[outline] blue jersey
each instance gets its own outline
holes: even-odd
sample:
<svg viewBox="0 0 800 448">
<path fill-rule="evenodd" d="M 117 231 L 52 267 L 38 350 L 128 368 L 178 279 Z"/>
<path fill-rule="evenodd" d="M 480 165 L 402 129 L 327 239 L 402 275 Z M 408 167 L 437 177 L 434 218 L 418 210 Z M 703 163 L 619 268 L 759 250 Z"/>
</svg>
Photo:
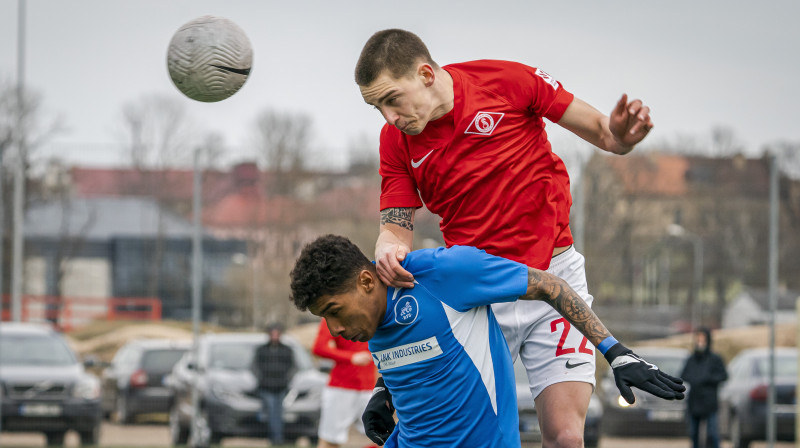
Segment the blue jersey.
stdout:
<svg viewBox="0 0 800 448">
<path fill-rule="evenodd" d="M 511 359 L 506 342 L 489 305 L 493 303 L 514 301 L 527 290 L 527 266 L 509 260 L 493 256 L 472 247 L 455 246 L 448 249 L 443 248 L 420 250 L 409 253 L 403 263 L 404 268 L 414 275 L 416 286 L 412 289 L 388 289 L 386 314 L 368 345 L 375 363 L 392 395 L 399 421 L 385 447 L 436 447 L 483 448 L 520 446 L 516 389 Z"/>
</svg>

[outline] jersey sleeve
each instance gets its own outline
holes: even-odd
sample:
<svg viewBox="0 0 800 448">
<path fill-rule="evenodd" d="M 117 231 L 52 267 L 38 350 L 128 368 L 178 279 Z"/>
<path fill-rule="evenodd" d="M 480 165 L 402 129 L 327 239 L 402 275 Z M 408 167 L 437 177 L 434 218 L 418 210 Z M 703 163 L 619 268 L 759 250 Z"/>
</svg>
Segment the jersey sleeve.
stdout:
<svg viewBox="0 0 800 448">
<path fill-rule="evenodd" d="M 568 92 L 559 81 L 541 69 L 513 62 L 505 62 L 504 75 L 504 81 L 512 100 L 519 109 L 523 108 L 535 115 L 546 118 L 554 123 L 559 121 L 574 97 L 572 93 Z"/>
<path fill-rule="evenodd" d="M 382 128 L 380 139 L 380 161 L 379 172 L 381 176 L 381 186 L 380 209 L 399 207 L 411 207 L 418 208 L 423 205 L 418 192 L 416 182 L 409 172 L 408 163 L 404 158 L 405 153 L 399 145 L 397 133 L 387 124 Z"/>
<path fill-rule="evenodd" d="M 439 248 L 434 251 L 430 281 L 425 281 L 425 286 L 440 300 L 459 311 L 493 303 L 514 301 L 526 292 L 528 279 L 528 267 L 522 264 L 503 258 L 491 255 L 482 250 L 467 246 L 454 246 L 450 248 Z"/>
<path fill-rule="evenodd" d="M 344 362 L 349 363 L 352 358 L 353 352 L 336 347 L 334 338 L 330 333 L 325 320 L 323 318 L 318 329 L 318 333 L 313 346 L 312 351 L 314 355 L 333 360 L 336 362 Z"/>
</svg>

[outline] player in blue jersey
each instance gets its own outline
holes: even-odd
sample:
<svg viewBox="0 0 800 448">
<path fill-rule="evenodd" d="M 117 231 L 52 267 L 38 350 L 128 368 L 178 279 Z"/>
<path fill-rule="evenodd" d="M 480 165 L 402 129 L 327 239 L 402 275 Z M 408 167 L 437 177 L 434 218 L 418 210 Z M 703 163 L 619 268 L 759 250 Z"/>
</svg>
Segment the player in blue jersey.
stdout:
<svg viewBox="0 0 800 448">
<path fill-rule="evenodd" d="M 669 376 L 637 356 L 615 340 L 582 298 L 561 279 L 551 274 L 466 246 L 413 251 L 403 260 L 403 267 L 414 275 L 416 286 L 412 289 L 396 289 L 381 283 L 374 266 L 358 248 L 344 237 L 328 235 L 319 238 L 304 248 L 291 274 L 292 299 L 298 308 L 325 318 L 332 335 L 356 341 L 369 341 L 369 348 L 388 391 L 377 391 L 378 403 L 396 410 L 398 422 L 388 421 L 366 429 L 372 441 L 391 447 L 519 447 L 518 414 L 511 358 L 506 342 L 489 304 L 523 299 L 546 301 L 602 351 L 611 365 L 622 396 L 631 403 L 634 399 L 630 387 L 634 386 L 666 399 L 682 399 L 684 388 L 680 379 Z"/>
</svg>

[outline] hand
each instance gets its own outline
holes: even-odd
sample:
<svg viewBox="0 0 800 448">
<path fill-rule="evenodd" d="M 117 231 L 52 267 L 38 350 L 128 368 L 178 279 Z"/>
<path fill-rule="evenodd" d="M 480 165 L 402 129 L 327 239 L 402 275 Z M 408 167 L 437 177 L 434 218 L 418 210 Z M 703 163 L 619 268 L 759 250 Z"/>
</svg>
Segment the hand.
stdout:
<svg viewBox="0 0 800 448">
<path fill-rule="evenodd" d="M 410 248 L 404 244 L 396 242 L 387 241 L 385 242 L 379 241 L 376 245 L 376 253 L 375 257 L 377 274 L 383 283 L 396 288 L 414 288 L 413 275 L 403 268 L 400 263 L 404 260 L 406 255 L 410 252 Z"/>
<path fill-rule="evenodd" d="M 353 354 L 351 358 L 351 363 L 354 365 L 361 366 L 366 365 L 372 362 L 372 354 L 368 351 L 361 351 Z"/>
<path fill-rule="evenodd" d="M 395 427 L 394 415 L 394 408 L 392 404 L 390 392 L 385 386 L 382 376 L 377 381 L 371 398 L 368 403 L 362 416 L 362 421 L 364 425 L 366 435 L 371 441 L 381 446 L 387 441 Z"/>
<path fill-rule="evenodd" d="M 631 405 L 636 401 L 631 385 L 659 397 L 669 400 L 684 398 L 685 386 L 680 378 L 673 377 L 659 370 L 657 366 L 648 362 L 636 355 L 629 349 L 620 343 L 616 343 L 604 354 L 612 368 L 616 385 L 622 397 Z"/>
<path fill-rule="evenodd" d="M 609 118 L 609 128 L 612 134 L 619 144 L 624 147 L 631 148 L 643 140 L 653 126 L 649 113 L 651 108 L 643 105 L 642 101 L 637 99 L 628 103 L 628 97 L 624 93 L 616 105 Z"/>
</svg>

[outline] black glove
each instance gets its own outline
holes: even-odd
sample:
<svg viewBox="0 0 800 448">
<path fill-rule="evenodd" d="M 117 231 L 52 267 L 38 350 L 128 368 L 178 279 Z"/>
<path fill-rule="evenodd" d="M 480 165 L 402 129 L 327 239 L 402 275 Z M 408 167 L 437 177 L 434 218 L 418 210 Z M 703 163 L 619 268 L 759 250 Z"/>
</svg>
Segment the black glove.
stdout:
<svg viewBox="0 0 800 448">
<path fill-rule="evenodd" d="M 685 387 L 681 379 L 669 375 L 658 369 L 656 365 L 650 363 L 635 354 L 622 344 L 618 342 L 607 350 L 604 355 L 613 369 L 616 385 L 624 399 L 630 404 L 635 403 L 635 397 L 630 385 L 650 393 L 658 397 L 670 400 L 684 398 Z"/>
<path fill-rule="evenodd" d="M 395 408 L 392 404 L 392 397 L 385 385 L 382 377 L 377 380 L 372 396 L 369 401 L 362 416 L 362 421 L 364 425 L 366 435 L 370 440 L 378 445 L 382 446 L 388 439 L 395 427 L 395 422 L 393 416 Z"/>
</svg>

